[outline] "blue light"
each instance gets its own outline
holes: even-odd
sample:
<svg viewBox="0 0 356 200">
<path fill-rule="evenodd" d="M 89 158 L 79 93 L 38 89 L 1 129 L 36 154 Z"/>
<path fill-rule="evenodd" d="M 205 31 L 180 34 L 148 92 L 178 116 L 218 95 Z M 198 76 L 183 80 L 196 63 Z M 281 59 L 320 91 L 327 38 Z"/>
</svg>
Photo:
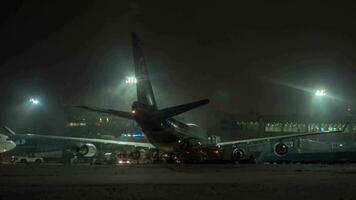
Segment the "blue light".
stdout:
<svg viewBox="0 0 356 200">
<path fill-rule="evenodd" d="M 323 128 L 321 128 L 321 132 L 324 132 L 326 130 Z"/>
<path fill-rule="evenodd" d="M 24 139 L 19 139 L 15 141 L 16 145 L 22 145 L 26 144 L 26 140 Z"/>
<path fill-rule="evenodd" d="M 125 137 L 144 137 L 144 135 L 142 131 L 135 131 L 137 132 L 129 133 L 123 133 L 122 136 Z"/>
<path fill-rule="evenodd" d="M 132 136 L 133 137 L 142 137 L 145 135 L 141 132 L 143 131 L 137 131 L 133 133 Z"/>
</svg>

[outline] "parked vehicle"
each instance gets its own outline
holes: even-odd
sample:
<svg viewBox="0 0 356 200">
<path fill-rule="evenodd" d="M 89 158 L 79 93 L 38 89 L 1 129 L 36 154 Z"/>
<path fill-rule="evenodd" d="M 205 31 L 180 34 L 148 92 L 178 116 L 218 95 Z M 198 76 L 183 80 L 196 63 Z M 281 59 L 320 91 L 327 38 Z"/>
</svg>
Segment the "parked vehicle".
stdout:
<svg viewBox="0 0 356 200">
<path fill-rule="evenodd" d="M 91 164 L 97 165 L 104 164 L 115 164 L 117 161 L 116 157 L 114 153 L 104 153 L 103 155 L 95 157 L 92 161 Z"/>
<path fill-rule="evenodd" d="M 44 159 L 42 157 L 32 156 L 12 156 L 11 160 L 13 164 L 14 163 L 24 163 L 22 164 L 32 163 L 39 164 L 44 163 Z"/>
<path fill-rule="evenodd" d="M 129 164 L 133 163 L 133 160 L 131 159 L 130 158 L 126 153 L 119 153 L 116 155 L 117 159 L 117 164 Z"/>
</svg>

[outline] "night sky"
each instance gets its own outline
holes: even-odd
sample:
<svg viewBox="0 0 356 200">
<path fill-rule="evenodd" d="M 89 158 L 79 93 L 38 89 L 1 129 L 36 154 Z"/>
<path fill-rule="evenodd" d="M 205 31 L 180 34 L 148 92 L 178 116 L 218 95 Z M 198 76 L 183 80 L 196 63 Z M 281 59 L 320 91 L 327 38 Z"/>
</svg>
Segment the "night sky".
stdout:
<svg viewBox="0 0 356 200">
<path fill-rule="evenodd" d="M 160 108 L 207 98 L 211 99 L 211 104 L 188 114 L 194 116 L 215 111 L 221 111 L 230 113 L 293 114 L 308 114 L 313 104 L 313 90 L 321 87 L 326 89 L 329 96 L 324 101 L 329 114 L 344 112 L 345 108 L 355 106 L 356 64 L 356 19 L 356 5 L 339 1 L 290 2 L 282 1 L 225 1 L 178 1 L 172 0 L 128 1 L 27 1 L 2 1 L 0 7 L 0 87 L 1 91 L 0 106 L 1 112 L 0 119 L 1 125 L 25 127 L 29 118 L 40 115 L 42 120 L 48 124 L 47 130 L 58 130 L 58 121 L 65 121 L 72 116 L 81 112 L 63 105 L 80 104 L 125 110 L 129 109 L 135 97 L 135 88 L 123 84 L 125 77 L 134 73 L 133 65 L 130 32 L 136 32 L 141 38 L 157 101 Z M 42 103 L 41 107 L 34 111 L 26 107 L 27 99 L 33 96 L 38 97 Z"/>
</svg>

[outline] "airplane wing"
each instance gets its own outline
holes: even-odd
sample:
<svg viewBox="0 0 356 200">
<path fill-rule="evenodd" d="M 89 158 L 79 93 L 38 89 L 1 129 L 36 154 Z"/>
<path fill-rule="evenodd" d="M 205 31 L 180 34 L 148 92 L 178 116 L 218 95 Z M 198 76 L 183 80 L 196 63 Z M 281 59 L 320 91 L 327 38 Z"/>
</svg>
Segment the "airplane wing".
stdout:
<svg viewBox="0 0 356 200">
<path fill-rule="evenodd" d="M 26 138 L 31 138 L 48 139 L 67 140 L 73 141 L 84 142 L 100 143 L 109 144 L 114 144 L 127 146 L 131 146 L 149 148 L 155 148 L 151 143 L 139 142 L 122 141 L 118 140 L 103 139 L 87 138 L 74 137 L 58 136 L 45 135 L 29 134 L 17 134 L 9 128 L 8 127 L 4 127 L 7 132 L 11 133 L 13 137 L 20 136 Z"/>
<path fill-rule="evenodd" d="M 324 134 L 337 133 L 344 132 L 348 124 L 349 123 L 346 123 L 342 130 L 336 131 L 327 131 L 323 132 L 307 133 L 297 134 L 293 134 L 278 136 L 267 137 L 259 138 L 246 139 L 240 140 L 223 142 L 217 143 L 217 146 L 221 146 L 237 144 L 253 142 L 258 142 L 276 140 L 280 140 L 294 138 L 302 137 L 307 136 L 319 135 Z"/>
<path fill-rule="evenodd" d="M 138 142 L 134 142 L 115 140 L 105 139 L 85 138 L 74 137 L 56 136 L 43 135 L 29 134 L 16 134 L 24 137 L 33 138 L 52 139 L 64 140 L 68 140 L 82 142 L 105 143 L 103 144 L 115 144 L 119 145 L 132 146 L 150 148 L 156 148 L 150 143 Z"/>
</svg>

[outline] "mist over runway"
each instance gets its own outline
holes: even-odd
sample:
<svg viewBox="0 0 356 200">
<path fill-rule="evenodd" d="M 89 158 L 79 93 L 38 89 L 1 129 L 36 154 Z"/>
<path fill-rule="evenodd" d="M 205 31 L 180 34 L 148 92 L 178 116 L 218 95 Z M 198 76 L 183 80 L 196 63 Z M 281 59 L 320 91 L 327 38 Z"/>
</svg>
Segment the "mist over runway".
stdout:
<svg viewBox="0 0 356 200">
<path fill-rule="evenodd" d="M 38 166 L 32 165 L 6 165 L 0 166 L 0 199 L 44 199 L 177 199 L 275 199 L 279 198 L 298 199 L 354 199 L 356 195 L 356 164 L 334 165 L 304 165 L 298 164 L 288 165 L 198 165 L 139 165 L 121 166 L 57 165 L 42 165 Z"/>
</svg>

